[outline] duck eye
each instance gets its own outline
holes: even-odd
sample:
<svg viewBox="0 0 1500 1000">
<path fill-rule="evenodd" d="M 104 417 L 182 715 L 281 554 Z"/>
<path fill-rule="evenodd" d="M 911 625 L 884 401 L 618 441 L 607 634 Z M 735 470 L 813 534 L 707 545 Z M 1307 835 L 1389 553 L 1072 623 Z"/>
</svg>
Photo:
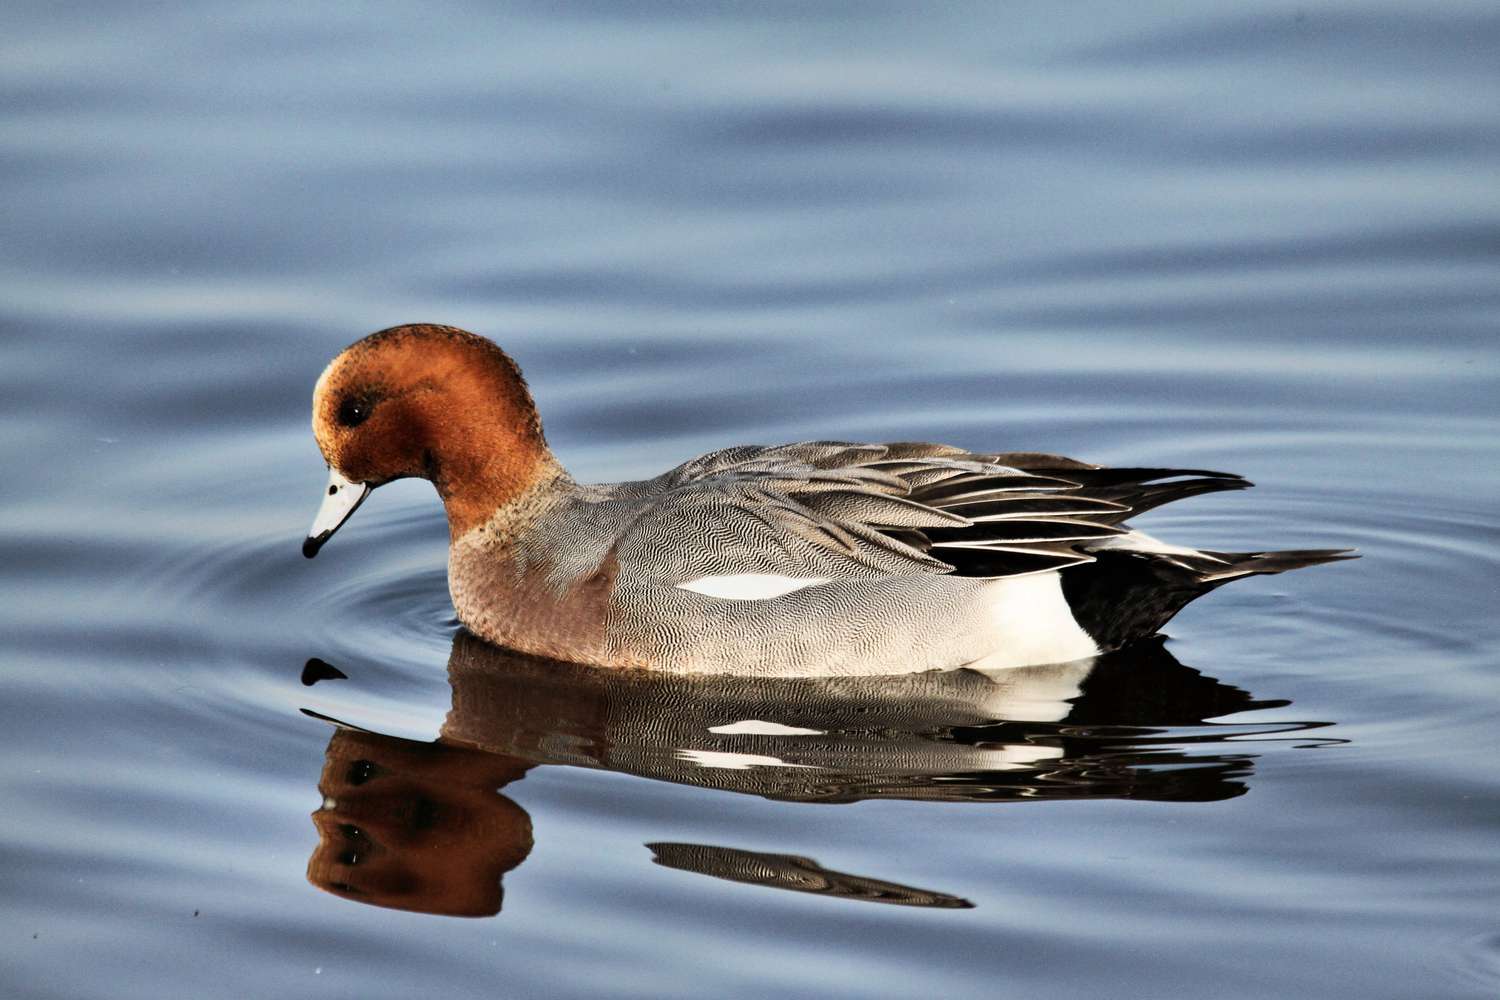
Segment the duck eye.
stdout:
<svg viewBox="0 0 1500 1000">
<path fill-rule="evenodd" d="M 365 400 L 353 397 L 349 397 L 344 399 L 339 408 L 337 418 L 340 424 L 346 427 L 354 427 L 367 420 L 372 406 Z"/>
</svg>

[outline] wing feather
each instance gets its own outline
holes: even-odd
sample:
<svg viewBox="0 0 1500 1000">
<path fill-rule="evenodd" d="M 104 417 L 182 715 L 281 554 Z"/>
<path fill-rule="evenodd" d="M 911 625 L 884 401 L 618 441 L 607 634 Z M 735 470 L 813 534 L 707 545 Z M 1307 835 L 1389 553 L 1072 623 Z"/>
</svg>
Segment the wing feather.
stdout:
<svg viewBox="0 0 1500 1000">
<path fill-rule="evenodd" d="M 614 495 L 642 505 L 629 529 L 658 552 L 695 530 L 718 545 L 704 559 L 714 572 L 786 572 L 820 576 L 951 574 L 979 577 L 1001 577 L 1056 570 L 1094 560 L 1091 547 L 1126 530 L 1118 526 L 1131 514 L 1186 496 L 1249 486 L 1243 478 L 1224 473 L 1163 468 L 1105 468 L 1042 452 L 973 453 L 945 445 L 917 442 L 882 444 L 813 441 L 774 446 L 743 446 L 710 453 L 646 482 L 621 485 Z M 673 550 L 660 560 L 693 572 L 689 556 Z"/>
</svg>

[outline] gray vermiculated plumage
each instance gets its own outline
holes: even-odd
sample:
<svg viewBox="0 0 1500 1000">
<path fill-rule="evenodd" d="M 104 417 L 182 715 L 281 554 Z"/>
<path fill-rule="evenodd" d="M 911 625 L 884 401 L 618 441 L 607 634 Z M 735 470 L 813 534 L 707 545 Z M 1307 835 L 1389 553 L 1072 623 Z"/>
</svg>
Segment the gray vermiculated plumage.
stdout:
<svg viewBox="0 0 1500 1000">
<path fill-rule="evenodd" d="M 529 524 L 507 533 L 504 546 L 453 549 L 457 575 L 482 589 L 513 586 L 516 579 L 542 577 L 559 592 L 614 566 L 605 632 L 598 638 L 598 659 L 646 663 L 667 670 L 856 673 L 952 668 L 984 658 L 996 650 L 984 631 L 989 586 L 998 580 L 1063 571 L 1094 616 L 1077 619 L 1102 648 L 1151 632 L 1187 600 L 1217 584 L 1229 566 L 1213 555 L 1193 563 L 1165 556 L 1174 572 L 1106 576 L 1150 593 L 1166 588 L 1166 599 L 1124 593 L 1118 606 L 1144 610 L 1100 616 L 1108 600 L 1104 588 L 1087 583 L 1088 573 L 1131 514 L 1189 495 L 1245 488 L 1247 481 L 1227 473 L 1162 468 L 1108 469 L 1041 453 L 973 453 L 943 445 L 907 442 L 886 445 L 817 441 L 775 446 L 739 446 L 703 455 L 650 480 L 601 486 L 562 483 L 540 500 Z M 829 581 L 768 600 L 720 600 L 678 586 L 702 578 L 758 574 Z M 527 648 L 524 636 L 505 632 L 493 614 L 454 586 L 461 619 L 496 641 Z M 1294 568 L 1267 555 L 1234 567 L 1235 576 Z"/>
<path fill-rule="evenodd" d="M 884 446 L 815 442 L 766 448 L 739 447 L 703 456 L 650 482 L 669 509 L 692 507 L 690 496 L 702 496 L 709 505 L 729 503 L 773 533 L 785 530 L 825 551 L 799 559 L 809 576 L 842 575 L 851 567 L 825 564 L 829 555 L 884 574 L 943 573 L 997 577 L 1074 563 L 1081 554 L 1065 543 L 1102 537 L 1116 532 L 1108 522 L 1129 509 L 1121 504 L 1088 496 L 1078 483 L 1059 474 L 1027 471 L 998 463 L 992 456 L 962 452 L 945 446 L 908 443 L 894 446 L 895 459 Z M 982 573 L 965 572 L 973 561 L 963 557 L 952 559 L 936 548 L 958 545 L 990 549 Z M 740 571 L 787 572 L 784 566 Z M 1011 559 L 1010 547 L 1022 547 Z"/>
</svg>

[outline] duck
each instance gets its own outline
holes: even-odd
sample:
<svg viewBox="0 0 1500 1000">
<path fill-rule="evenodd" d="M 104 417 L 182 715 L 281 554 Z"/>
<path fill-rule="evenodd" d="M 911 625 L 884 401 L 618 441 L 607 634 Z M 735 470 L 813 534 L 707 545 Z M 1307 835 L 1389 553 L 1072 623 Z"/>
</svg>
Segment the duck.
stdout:
<svg viewBox="0 0 1500 1000">
<path fill-rule="evenodd" d="M 1176 499 L 1251 486 L 1241 475 L 1194 469 L 1102 466 L 1043 452 L 977 452 L 938 443 L 814 441 L 725 447 L 642 481 L 587 485 L 572 478 L 548 447 L 535 403 L 518 364 L 491 340 L 455 327 L 419 322 L 376 331 L 342 350 L 320 374 L 312 396 L 312 430 L 330 477 L 301 552 L 311 559 L 379 486 L 413 476 L 433 483 L 449 527 L 447 581 L 457 620 L 479 639 L 529 655 L 599 667 L 760 676 L 892 675 L 951 669 L 997 670 L 1083 660 L 1155 634 L 1187 603 L 1229 581 L 1354 557 L 1346 548 L 1224 553 L 1164 543 L 1130 526 L 1128 519 Z"/>
</svg>

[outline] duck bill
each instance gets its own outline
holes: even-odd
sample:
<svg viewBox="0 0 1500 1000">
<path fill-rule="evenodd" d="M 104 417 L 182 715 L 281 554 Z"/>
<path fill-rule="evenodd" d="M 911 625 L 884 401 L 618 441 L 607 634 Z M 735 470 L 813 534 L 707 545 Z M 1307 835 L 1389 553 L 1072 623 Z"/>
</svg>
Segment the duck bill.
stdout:
<svg viewBox="0 0 1500 1000">
<path fill-rule="evenodd" d="M 322 546 L 355 511 L 370 493 L 371 487 L 365 483 L 356 483 L 349 480 L 336 469 L 330 466 L 329 482 L 320 507 L 302 547 L 302 553 L 307 558 L 313 558 Z"/>
</svg>

